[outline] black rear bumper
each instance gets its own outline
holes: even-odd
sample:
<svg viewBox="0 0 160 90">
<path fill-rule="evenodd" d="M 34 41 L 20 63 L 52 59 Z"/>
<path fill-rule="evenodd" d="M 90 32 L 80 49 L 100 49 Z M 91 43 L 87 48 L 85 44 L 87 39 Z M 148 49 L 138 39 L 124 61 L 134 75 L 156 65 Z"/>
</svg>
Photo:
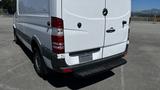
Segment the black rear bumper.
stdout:
<svg viewBox="0 0 160 90">
<path fill-rule="evenodd" d="M 98 60 L 93 61 L 85 63 L 72 66 L 61 67 L 60 70 L 62 71 L 66 69 L 69 69 L 73 71 L 73 73 L 79 74 L 79 75 L 83 76 L 92 74 L 104 71 L 108 71 L 113 69 L 119 66 L 126 64 L 127 62 L 126 60 L 122 58 L 124 55 L 125 54 L 119 54 L 114 56 L 106 58 L 105 58 Z"/>
<path fill-rule="evenodd" d="M 77 72 L 75 73 L 81 76 L 87 76 L 85 75 L 95 74 L 99 72 L 108 71 L 113 69 L 117 67 L 127 63 L 125 59 L 120 58 L 120 59 L 106 60 L 104 58 L 104 61 L 95 63 L 93 64 L 83 65 L 85 66 L 81 65 L 83 66 L 73 68 L 73 71 Z"/>
</svg>

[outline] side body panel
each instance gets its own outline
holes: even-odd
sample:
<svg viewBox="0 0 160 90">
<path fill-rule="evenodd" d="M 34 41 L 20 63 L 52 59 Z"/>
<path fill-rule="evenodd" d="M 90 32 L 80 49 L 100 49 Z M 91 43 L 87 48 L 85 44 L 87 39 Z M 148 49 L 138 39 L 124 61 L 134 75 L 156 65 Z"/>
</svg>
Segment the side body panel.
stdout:
<svg viewBox="0 0 160 90">
<path fill-rule="evenodd" d="M 42 51 L 41 51 L 43 56 L 46 63 L 49 68 L 52 68 L 51 61 L 51 56 L 47 55 L 47 54 L 51 53 L 52 49 L 51 38 L 52 29 L 47 25 L 47 22 L 50 22 L 50 2 L 52 1 L 48 0 L 18 0 L 17 3 L 17 15 L 15 19 L 15 23 L 16 29 L 19 31 L 18 36 L 25 45 L 26 46 L 31 50 L 31 44 L 34 36 L 38 42 Z"/>
</svg>

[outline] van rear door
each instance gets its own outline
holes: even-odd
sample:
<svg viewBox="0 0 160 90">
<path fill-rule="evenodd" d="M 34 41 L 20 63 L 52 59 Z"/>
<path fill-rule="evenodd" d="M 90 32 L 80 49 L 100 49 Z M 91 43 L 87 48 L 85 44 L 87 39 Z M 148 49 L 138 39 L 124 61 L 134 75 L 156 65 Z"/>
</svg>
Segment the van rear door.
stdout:
<svg viewBox="0 0 160 90">
<path fill-rule="evenodd" d="M 105 27 L 106 25 L 105 32 L 106 30 L 105 35 L 105 41 L 103 53 L 103 57 L 107 57 L 113 55 L 124 52 L 125 50 L 128 36 L 129 22 L 130 15 L 131 9 L 131 0 L 106 0 L 106 8 L 108 12 L 108 14 L 106 16 L 106 20 Z"/>
<path fill-rule="evenodd" d="M 105 0 L 62 0 L 62 17 L 64 21 L 64 25 L 65 47 L 65 52 L 75 52 L 80 51 L 97 48 L 103 47 L 104 43 L 104 38 L 105 22 L 105 18 L 102 13 L 103 10 L 105 6 Z"/>
</svg>

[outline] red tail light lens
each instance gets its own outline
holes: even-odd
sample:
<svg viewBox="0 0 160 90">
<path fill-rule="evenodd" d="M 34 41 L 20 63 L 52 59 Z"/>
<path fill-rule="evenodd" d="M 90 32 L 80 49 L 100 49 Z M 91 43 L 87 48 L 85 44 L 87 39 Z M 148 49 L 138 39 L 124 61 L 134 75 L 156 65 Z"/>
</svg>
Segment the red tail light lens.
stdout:
<svg viewBox="0 0 160 90">
<path fill-rule="evenodd" d="M 54 36 L 53 34 L 52 39 L 53 41 L 59 43 L 64 43 L 64 36 Z"/>
<path fill-rule="evenodd" d="M 64 53 L 64 33 L 63 28 L 64 28 L 63 24 L 63 20 L 59 18 L 55 17 L 52 17 L 51 20 L 51 25 L 54 29 L 52 30 L 55 30 L 53 34 L 52 35 L 51 40 L 52 38 L 52 51 L 57 54 Z"/>
<path fill-rule="evenodd" d="M 51 26 L 55 28 L 59 28 L 63 29 L 63 20 L 59 18 L 55 17 L 50 18 L 52 19 L 51 22 Z"/>
<path fill-rule="evenodd" d="M 56 36 L 52 35 L 52 48 L 53 52 L 57 54 L 64 53 L 64 36 Z"/>
</svg>

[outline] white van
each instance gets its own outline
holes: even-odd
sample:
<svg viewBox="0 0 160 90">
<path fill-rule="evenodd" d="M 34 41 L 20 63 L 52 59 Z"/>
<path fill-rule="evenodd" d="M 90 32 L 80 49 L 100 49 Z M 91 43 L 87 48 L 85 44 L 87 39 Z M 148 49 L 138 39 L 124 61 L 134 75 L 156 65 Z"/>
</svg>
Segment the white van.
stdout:
<svg viewBox="0 0 160 90">
<path fill-rule="evenodd" d="M 57 72 L 66 73 L 77 73 L 81 75 L 88 75 L 106 70 L 111 70 L 116 67 L 117 67 L 126 63 L 126 60 L 122 59 L 126 53 L 128 47 L 129 41 L 128 37 L 129 33 L 129 27 L 131 12 L 131 0 L 17 0 L 17 12 L 15 16 L 13 25 L 15 40 L 17 42 L 23 42 L 24 45 L 33 52 L 35 69 L 40 76 L 44 76 L 47 72 L 47 68 Z"/>
</svg>

